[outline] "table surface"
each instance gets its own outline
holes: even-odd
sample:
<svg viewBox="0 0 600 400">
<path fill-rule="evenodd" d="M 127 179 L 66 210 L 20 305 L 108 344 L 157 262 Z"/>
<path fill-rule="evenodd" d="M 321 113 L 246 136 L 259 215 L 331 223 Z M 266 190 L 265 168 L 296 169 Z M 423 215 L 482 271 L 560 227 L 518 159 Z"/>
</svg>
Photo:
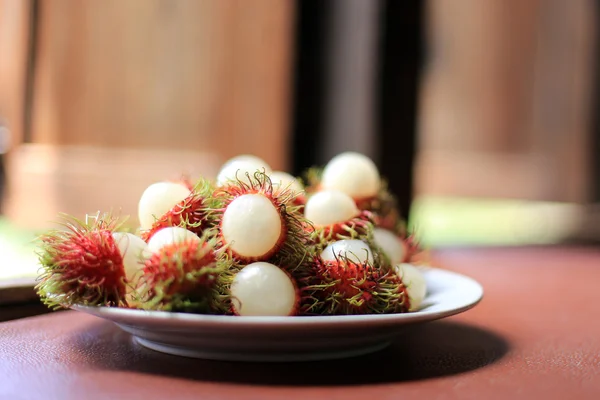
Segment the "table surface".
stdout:
<svg viewBox="0 0 600 400">
<path fill-rule="evenodd" d="M 139 399 L 169 398 L 184 399 L 335 399 L 532 399 L 596 399 L 600 396 L 600 250 L 584 248 L 522 248 L 518 249 L 458 249 L 435 252 L 437 265 L 474 277 L 485 287 L 484 299 L 477 307 L 461 315 L 415 327 L 397 338 L 392 347 L 378 353 L 346 360 L 320 362 L 271 364 L 206 361 L 165 355 L 141 347 L 133 342 L 130 336 L 111 323 L 80 313 L 70 311 L 0 323 L 0 399 L 73 399 L 116 398 Z"/>
</svg>

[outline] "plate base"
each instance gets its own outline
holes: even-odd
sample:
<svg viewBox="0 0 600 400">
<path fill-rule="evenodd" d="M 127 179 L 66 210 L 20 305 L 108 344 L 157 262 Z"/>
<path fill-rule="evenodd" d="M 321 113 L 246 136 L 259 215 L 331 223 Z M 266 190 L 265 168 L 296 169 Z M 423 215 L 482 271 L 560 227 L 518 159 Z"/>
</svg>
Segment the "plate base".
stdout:
<svg viewBox="0 0 600 400">
<path fill-rule="evenodd" d="M 179 356 L 202 359 L 225 361 L 262 362 L 289 362 L 330 360 L 354 357 L 373 353 L 382 350 L 390 345 L 391 342 L 385 341 L 379 343 L 345 349 L 338 349 L 330 351 L 325 350 L 314 352 L 291 353 L 279 352 L 271 354 L 247 352 L 242 353 L 237 352 L 212 351 L 205 349 L 196 349 L 188 347 L 182 347 L 156 342 L 138 337 L 134 337 L 135 341 L 146 348 L 163 353 Z"/>
<path fill-rule="evenodd" d="M 412 313 L 291 317 L 275 316 L 252 316 L 244 317 L 141 310 L 112 307 L 89 307 L 74 305 L 74 309 L 114 322 L 142 346 L 164 353 L 186 357 L 227 361 L 272 362 L 308 361 L 346 358 L 374 352 L 384 348 L 408 327 L 458 314 L 472 308 L 481 300 L 483 293 L 482 286 L 472 279 L 450 271 L 428 268 L 423 270 L 427 285 L 427 296 L 421 309 Z"/>
</svg>

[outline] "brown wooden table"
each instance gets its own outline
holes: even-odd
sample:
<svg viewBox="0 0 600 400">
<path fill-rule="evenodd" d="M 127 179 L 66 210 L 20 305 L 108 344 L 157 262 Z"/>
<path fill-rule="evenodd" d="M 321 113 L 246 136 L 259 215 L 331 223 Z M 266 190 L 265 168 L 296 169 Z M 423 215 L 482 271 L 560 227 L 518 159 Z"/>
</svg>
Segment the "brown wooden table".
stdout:
<svg viewBox="0 0 600 400">
<path fill-rule="evenodd" d="M 375 354 L 346 360 L 290 364 L 235 363 L 198 360 L 165 355 L 140 347 L 125 333 L 109 322 L 72 311 L 0 323 L 0 399 L 15 399 L 190 399 L 194 398 L 213 399 L 408 399 L 596 399 L 600 398 L 600 250 L 581 248 L 530 248 L 511 249 L 449 250 L 436 252 L 436 260 L 446 268 L 470 275 L 482 283 L 486 291 L 482 302 L 474 309 L 458 316 L 416 327 L 398 338 L 391 348 Z"/>
</svg>

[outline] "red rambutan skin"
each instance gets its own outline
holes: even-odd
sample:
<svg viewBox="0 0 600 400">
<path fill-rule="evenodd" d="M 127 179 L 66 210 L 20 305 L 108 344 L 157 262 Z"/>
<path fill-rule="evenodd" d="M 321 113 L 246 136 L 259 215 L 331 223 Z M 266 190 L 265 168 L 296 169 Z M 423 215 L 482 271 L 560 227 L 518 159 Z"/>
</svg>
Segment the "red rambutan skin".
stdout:
<svg viewBox="0 0 600 400">
<path fill-rule="evenodd" d="M 361 210 L 370 210 L 374 201 L 377 199 L 377 196 L 369 196 L 367 197 L 357 198 L 353 198 L 357 207 Z"/>
<path fill-rule="evenodd" d="M 176 243 L 165 246 L 151 256 L 145 263 L 142 269 L 143 274 L 139 284 L 147 289 L 150 296 L 155 296 L 159 289 L 165 299 L 177 294 L 186 295 L 200 288 L 211 288 L 218 274 L 212 270 L 216 263 L 216 257 L 213 249 L 206 243 L 194 241 L 188 241 L 180 243 Z M 193 274 L 193 279 L 189 279 L 189 274 Z M 206 273 L 201 273 L 204 269 Z"/>
<path fill-rule="evenodd" d="M 372 222 L 372 214 L 368 211 L 361 211 L 359 215 L 352 219 L 341 223 L 337 223 L 324 228 L 326 234 L 331 235 L 336 238 L 344 236 L 350 230 L 356 231 L 359 234 L 366 231 Z"/>
<path fill-rule="evenodd" d="M 307 197 L 304 191 L 299 192 L 295 192 L 294 190 L 289 187 L 273 187 L 273 197 L 289 197 L 293 192 L 294 196 L 291 200 L 291 204 L 298 207 L 298 210 L 303 213 L 304 207 L 307 201 Z"/>
<path fill-rule="evenodd" d="M 366 236 L 373 225 L 373 214 L 369 211 L 364 210 L 360 212 L 357 216 L 349 220 L 325 226 L 317 227 L 310 225 L 305 226 L 306 231 L 312 238 L 313 243 L 324 245 L 332 241 Z"/>
<path fill-rule="evenodd" d="M 204 209 L 205 204 L 204 197 L 196 193 L 192 193 L 186 198 L 178 203 L 170 210 L 153 223 L 151 229 L 141 232 L 141 236 L 144 241 L 148 242 L 153 235 L 160 230 L 166 227 L 182 227 L 191 231 L 200 236 L 209 225 L 206 212 Z"/>
<path fill-rule="evenodd" d="M 302 213 L 304 212 L 304 208 L 306 204 L 307 200 L 307 197 L 303 194 L 299 194 L 301 195 L 297 195 L 292 201 L 292 204 L 298 207 L 298 211 Z"/>
<path fill-rule="evenodd" d="M 67 307 L 72 304 L 79 304 L 117 306 L 126 304 L 125 298 L 126 290 L 126 276 L 122 256 L 112 236 L 112 229 L 90 229 L 69 223 L 67 232 L 42 236 L 42 245 L 45 251 L 40 255 L 40 261 L 46 272 L 42 275 L 38 288 L 41 292 L 48 295 L 57 296 L 59 305 Z M 51 299 L 47 303 L 54 303 Z"/>
<path fill-rule="evenodd" d="M 358 301 L 363 303 L 349 313 L 355 313 L 362 314 L 366 312 L 369 302 L 372 298 L 372 292 L 376 286 L 377 272 L 373 271 L 371 266 L 367 266 L 350 262 L 344 262 L 336 261 L 323 263 L 321 268 L 326 269 L 326 274 L 338 282 L 325 291 L 329 296 L 335 292 L 339 293 L 343 299 L 349 299 L 358 296 Z"/>
<path fill-rule="evenodd" d="M 383 228 L 392 231 L 397 232 L 398 228 L 397 227 L 401 220 L 400 215 L 397 210 L 392 210 L 384 215 L 375 214 L 374 222 L 375 226 Z"/>
<path fill-rule="evenodd" d="M 408 234 L 406 232 L 398 236 L 404 248 L 405 254 L 402 263 L 420 264 L 431 265 L 432 261 L 430 252 L 425 248 L 421 244 L 418 239 L 415 233 Z"/>
<path fill-rule="evenodd" d="M 422 250 L 420 245 L 416 238 L 412 234 L 401 239 L 402 242 L 405 248 L 405 256 L 403 262 L 407 263 L 413 260 L 417 254 L 419 254 Z"/>
<path fill-rule="evenodd" d="M 358 199 L 354 199 L 357 206 L 360 210 L 367 210 L 372 212 L 374 225 L 386 229 L 399 233 L 400 226 L 402 226 L 402 219 L 398 209 L 396 200 L 386 189 L 382 189 L 376 196 Z"/>
<path fill-rule="evenodd" d="M 317 257 L 312 264 L 312 272 L 304 279 L 302 291 L 302 303 L 300 313 L 308 315 L 345 315 L 378 313 L 407 312 L 409 308 L 409 300 L 406 290 L 398 276 L 388 271 L 384 271 L 367 263 L 355 263 L 347 259 L 340 258 L 330 261 L 324 261 Z"/>
</svg>

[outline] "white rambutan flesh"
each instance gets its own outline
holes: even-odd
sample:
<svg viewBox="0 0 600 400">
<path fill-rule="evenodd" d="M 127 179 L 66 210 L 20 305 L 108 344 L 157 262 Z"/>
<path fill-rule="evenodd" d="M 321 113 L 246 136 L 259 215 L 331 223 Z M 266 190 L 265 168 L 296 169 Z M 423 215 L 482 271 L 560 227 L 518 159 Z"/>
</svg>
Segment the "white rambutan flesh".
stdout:
<svg viewBox="0 0 600 400">
<path fill-rule="evenodd" d="M 324 189 L 340 190 L 355 199 L 372 197 L 377 195 L 381 185 L 381 179 L 378 169 L 372 160 L 366 156 L 355 152 L 344 152 L 332 158 L 324 168 L 321 180 L 321 187 Z"/>
<path fill-rule="evenodd" d="M 330 244 L 323 250 L 320 256 L 323 261 L 334 261 L 340 258 L 345 258 L 357 264 L 363 264 L 366 260 L 372 265 L 374 261 L 372 251 L 367 243 L 361 240 L 353 239 L 347 240 L 340 240 Z"/>
<path fill-rule="evenodd" d="M 275 265 L 265 262 L 256 262 L 246 266 L 236 274 L 231 285 L 232 302 L 235 313 L 241 316 L 287 316 L 295 314 L 298 296 L 295 285 L 289 275 Z"/>
<path fill-rule="evenodd" d="M 301 193 L 305 191 L 302 185 L 295 177 L 288 173 L 280 171 L 275 171 L 269 174 L 273 187 L 277 189 L 289 189 L 296 193 Z"/>
<path fill-rule="evenodd" d="M 122 232 L 113 232 L 112 236 L 120 252 L 123 259 L 123 263 L 127 279 L 131 282 L 143 267 L 144 263 L 144 258 L 147 253 L 147 243 L 145 242 L 139 237 L 130 233 Z"/>
<path fill-rule="evenodd" d="M 221 231 L 223 239 L 230 249 L 241 257 L 250 258 L 260 257 L 271 253 L 281 241 L 284 234 L 281 215 L 269 198 L 262 194 L 246 194 L 238 197 L 228 204 L 223 213 L 221 224 Z"/>
<path fill-rule="evenodd" d="M 138 216 L 141 229 L 144 230 L 151 229 L 154 222 L 174 207 L 178 203 L 186 198 L 190 193 L 190 189 L 181 183 L 169 182 L 159 182 L 151 185 L 143 192 L 138 204 Z"/>
<path fill-rule="evenodd" d="M 358 215 L 360 212 L 352 198 L 346 194 L 342 192 L 334 190 L 325 190 L 316 193 L 309 198 L 304 208 L 305 217 L 316 226 L 326 226 L 350 220 Z"/>
<path fill-rule="evenodd" d="M 403 284 L 407 289 L 410 303 L 410 307 L 409 311 L 415 311 L 420 307 L 426 295 L 427 291 L 426 281 L 424 276 L 420 270 L 412 264 L 403 263 L 395 266 L 394 268 L 396 272 L 401 279 Z"/>
<path fill-rule="evenodd" d="M 373 238 L 376 245 L 380 247 L 383 252 L 389 259 L 392 265 L 398 264 L 405 260 L 406 254 L 406 249 L 404 244 L 398 236 L 391 231 L 381 228 L 375 228 L 373 231 Z"/>
<path fill-rule="evenodd" d="M 155 253 L 165 246 L 176 243 L 180 243 L 190 241 L 195 241 L 200 242 L 201 240 L 196 234 L 184 228 L 178 227 L 167 227 L 156 232 L 149 240 L 147 246 L 147 251 L 150 253 Z"/>
<path fill-rule="evenodd" d="M 221 168 L 217 176 L 216 182 L 217 186 L 223 186 L 229 183 L 238 181 L 238 180 L 247 184 L 253 183 L 248 178 L 247 173 L 254 181 L 254 174 L 258 172 L 263 172 L 269 175 L 272 171 L 269 165 L 258 157 L 244 155 L 237 157 L 226 162 Z"/>
</svg>

